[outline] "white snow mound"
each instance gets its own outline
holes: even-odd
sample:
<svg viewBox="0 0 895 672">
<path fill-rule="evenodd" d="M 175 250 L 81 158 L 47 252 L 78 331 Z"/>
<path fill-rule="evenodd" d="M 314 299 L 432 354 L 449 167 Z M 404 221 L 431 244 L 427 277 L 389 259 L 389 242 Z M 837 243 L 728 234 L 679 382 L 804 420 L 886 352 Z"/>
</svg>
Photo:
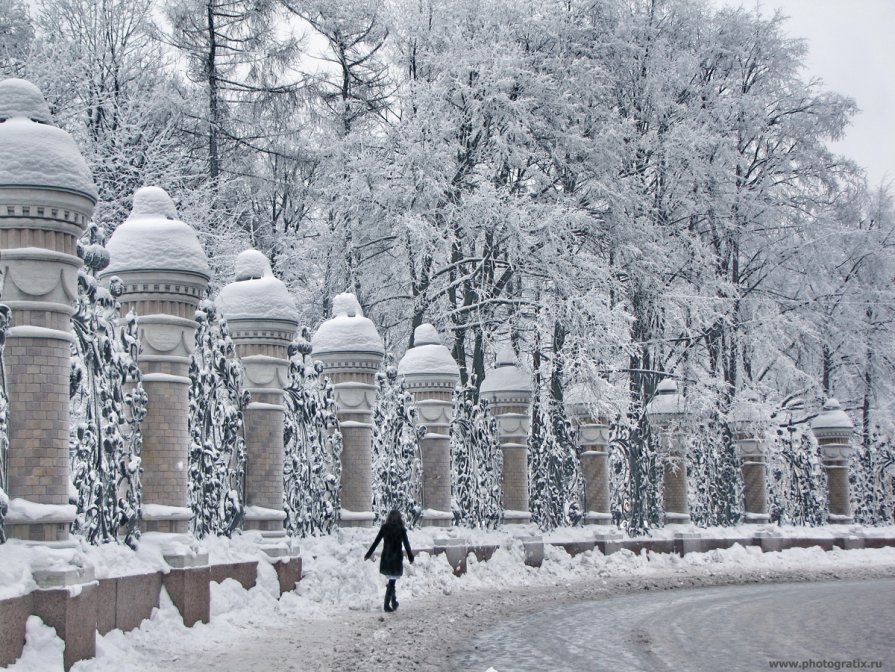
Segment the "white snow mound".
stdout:
<svg viewBox="0 0 895 672">
<path fill-rule="evenodd" d="M 89 169 L 74 141 L 68 133 L 52 125 L 34 122 L 24 117 L 16 117 L 0 122 L 0 186 L 28 186 L 67 190 L 83 194 L 96 203 L 97 192 Z"/>
<path fill-rule="evenodd" d="M 244 251 L 237 256 L 235 264 L 235 281 L 243 281 L 253 279 L 258 279 L 273 275 L 269 261 L 263 253 L 257 250 L 250 249 Z"/>
<path fill-rule="evenodd" d="M 371 352 L 384 354 L 384 347 L 383 342 L 372 321 L 368 318 L 357 315 L 353 317 L 346 315 L 338 315 L 323 322 L 311 338 L 312 351 L 314 355 L 329 352 Z"/>
<path fill-rule="evenodd" d="M 531 392 L 531 387 L 530 375 L 517 365 L 515 353 L 510 346 L 505 346 L 499 351 L 495 368 L 487 372 L 480 388 L 480 393 L 511 392 Z"/>
<path fill-rule="evenodd" d="M 242 319 L 271 319 L 288 320 L 297 323 L 297 308 L 293 299 L 284 283 L 271 275 L 254 279 L 246 279 L 233 282 L 222 289 L 216 300 L 216 304 L 227 320 Z"/>
<path fill-rule="evenodd" d="M 0 81 L 0 122 L 15 117 L 22 117 L 36 122 L 52 125 L 53 121 L 49 108 L 40 90 L 33 84 L 25 79 L 11 78 Z"/>
<path fill-rule="evenodd" d="M 353 293 L 342 293 L 337 295 L 333 298 L 332 313 L 334 317 L 338 316 L 363 317 L 364 313 L 356 297 Z"/>
<path fill-rule="evenodd" d="M 109 266 L 103 271 L 102 276 L 130 271 L 151 270 L 165 270 L 197 273 L 208 278 L 211 274 L 207 259 L 195 231 L 186 223 L 176 218 L 176 211 L 170 198 L 162 189 L 155 187 L 144 187 L 136 192 L 132 214 L 116 229 L 106 245 L 111 258 Z"/>
<path fill-rule="evenodd" d="M 448 376 L 459 377 L 459 368 L 446 346 L 442 345 L 439 334 L 433 325 L 427 323 L 421 325 L 415 329 L 414 336 L 415 346 L 407 351 L 398 364 L 398 372 L 403 375 L 436 374 Z"/>
<path fill-rule="evenodd" d="M 173 220 L 179 219 L 175 204 L 164 189 L 154 186 L 149 186 L 138 189 L 134 194 L 130 219 L 145 218 L 161 218 Z"/>
</svg>

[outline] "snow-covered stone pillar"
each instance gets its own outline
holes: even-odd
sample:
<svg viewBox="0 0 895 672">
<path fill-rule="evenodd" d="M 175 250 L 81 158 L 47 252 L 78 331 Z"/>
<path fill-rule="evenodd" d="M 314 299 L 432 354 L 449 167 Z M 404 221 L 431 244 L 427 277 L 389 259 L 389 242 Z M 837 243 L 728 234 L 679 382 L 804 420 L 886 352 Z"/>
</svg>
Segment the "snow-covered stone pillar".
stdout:
<svg viewBox="0 0 895 672">
<path fill-rule="evenodd" d="M 143 424 L 143 529 L 147 531 L 187 532 L 190 516 L 188 507 L 189 395 L 189 360 L 195 345 L 195 310 L 207 291 L 210 272 L 206 256 L 194 230 L 178 218 L 175 206 L 166 192 L 158 187 L 143 187 L 134 194 L 131 215 L 114 232 L 106 245 L 112 261 L 100 276 L 106 281 L 117 275 L 123 282 L 122 315 L 134 308 L 137 315 L 141 347 L 138 363 L 143 374 L 143 385 L 148 397 L 147 414 Z"/>
<path fill-rule="evenodd" d="M 268 259 L 258 250 L 246 250 L 236 257 L 235 281 L 223 288 L 216 301 L 228 324 L 231 336 L 245 371 L 245 384 L 251 400 L 244 414 L 245 437 L 247 448 L 245 529 L 282 530 L 285 515 L 283 498 L 284 418 L 283 391 L 288 381 L 288 347 L 294 338 L 298 324 L 296 305 L 284 284 L 273 275 Z"/>
<path fill-rule="evenodd" d="M 609 448 L 609 427 L 606 422 L 596 417 L 593 411 L 595 399 L 591 387 L 584 383 L 577 383 L 570 388 L 566 396 L 566 404 L 570 418 L 578 433 L 578 443 L 581 449 L 580 461 L 585 484 L 585 524 L 607 525 L 611 524 L 608 452 Z"/>
<path fill-rule="evenodd" d="M 528 442 L 530 423 L 532 391 L 529 375 L 517 365 L 515 354 L 510 346 L 506 346 L 499 352 L 495 368 L 487 372 L 480 388 L 480 395 L 491 404 L 492 411 L 497 421 L 503 460 L 502 486 L 503 492 L 504 524 L 522 524 L 530 522 L 528 476 Z"/>
<path fill-rule="evenodd" d="M 766 447 L 763 438 L 764 429 L 771 420 L 762 409 L 758 396 L 754 391 L 746 389 L 734 403 L 731 409 L 730 424 L 741 465 L 744 488 L 745 522 L 752 524 L 761 524 L 769 521 L 766 478 L 767 464 Z"/>
<path fill-rule="evenodd" d="M 853 521 L 850 503 L 850 490 L 848 476 L 848 458 L 852 449 L 850 440 L 855 426 L 836 398 L 828 398 L 821 412 L 811 423 L 811 428 L 820 446 L 822 462 L 827 476 L 828 500 L 828 519 L 829 523 L 846 524 Z"/>
<path fill-rule="evenodd" d="M 684 524 L 690 522 L 688 499 L 686 452 L 686 439 L 680 427 L 680 423 L 684 416 L 684 401 L 678 390 L 676 381 L 672 379 L 665 379 L 658 384 L 654 398 L 647 404 L 646 413 L 653 428 L 658 432 L 661 449 L 665 455 L 663 484 L 664 488 L 663 502 L 666 524 Z"/>
<path fill-rule="evenodd" d="M 384 357 L 383 342 L 371 320 L 365 317 L 355 296 L 347 292 L 333 298 L 333 317 L 322 323 L 312 338 L 312 357 L 324 364 L 326 374 L 333 383 L 343 442 L 341 496 L 342 507 L 341 526 L 371 526 L 374 519 L 372 508 L 372 411 L 376 401 L 375 376 Z"/>
<path fill-rule="evenodd" d="M 426 426 L 427 432 L 420 442 L 423 476 L 423 507 L 422 524 L 426 526 L 448 526 L 452 525 L 451 496 L 450 428 L 453 415 L 453 393 L 459 378 L 459 368 L 448 350 L 443 344 L 434 326 L 430 324 L 423 324 L 416 328 L 414 335 L 414 347 L 407 351 L 398 366 L 398 373 L 404 376 L 407 388 L 414 396 L 420 422 Z"/>
<path fill-rule="evenodd" d="M 9 79 L 0 82 L 0 270 L 2 274 L 2 301 L 11 308 L 11 322 L 5 352 L 6 386 L 10 408 L 10 443 L 8 451 L 8 494 L 13 500 L 6 522 L 8 536 L 43 541 L 67 540 L 69 527 L 74 517 L 74 507 L 68 506 L 69 472 L 69 374 L 73 304 L 77 294 L 77 273 L 82 264 L 76 253 L 77 242 L 92 215 L 98 195 L 90 171 L 70 135 L 55 126 L 41 91 L 25 80 Z"/>
</svg>

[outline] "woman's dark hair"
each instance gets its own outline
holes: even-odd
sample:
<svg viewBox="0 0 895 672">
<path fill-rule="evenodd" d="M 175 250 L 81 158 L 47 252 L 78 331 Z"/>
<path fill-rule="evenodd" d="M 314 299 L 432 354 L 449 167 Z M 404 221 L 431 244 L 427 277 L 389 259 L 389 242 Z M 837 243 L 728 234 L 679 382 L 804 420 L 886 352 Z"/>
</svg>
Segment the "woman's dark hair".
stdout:
<svg viewBox="0 0 895 672">
<path fill-rule="evenodd" d="M 399 510 L 393 509 L 388 515 L 386 519 L 386 524 L 391 524 L 395 523 L 403 525 L 403 519 L 401 514 Z"/>
</svg>

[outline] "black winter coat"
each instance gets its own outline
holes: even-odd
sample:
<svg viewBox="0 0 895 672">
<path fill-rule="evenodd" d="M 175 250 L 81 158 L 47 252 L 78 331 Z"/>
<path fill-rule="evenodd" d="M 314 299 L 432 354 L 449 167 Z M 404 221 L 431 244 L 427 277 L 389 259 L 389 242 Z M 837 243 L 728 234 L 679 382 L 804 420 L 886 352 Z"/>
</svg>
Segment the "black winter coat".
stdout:
<svg viewBox="0 0 895 672">
<path fill-rule="evenodd" d="M 406 548 L 409 561 L 413 564 L 414 558 L 407 535 L 406 528 L 400 523 L 386 523 L 381 526 L 376 538 L 365 556 L 365 560 L 369 558 L 375 550 L 381 539 L 384 543 L 380 561 L 380 573 L 389 576 L 401 576 L 403 572 L 403 563 L 402 544 Z"/>
</svg>

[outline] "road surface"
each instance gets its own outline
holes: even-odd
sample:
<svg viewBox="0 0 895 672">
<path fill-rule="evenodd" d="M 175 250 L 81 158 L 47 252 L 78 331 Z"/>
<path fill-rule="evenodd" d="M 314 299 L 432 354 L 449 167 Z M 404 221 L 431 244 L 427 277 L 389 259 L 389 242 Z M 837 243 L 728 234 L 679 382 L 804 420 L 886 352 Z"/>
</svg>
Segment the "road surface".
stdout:
<svg viewBox="0 0 895 672">
<path fill-rule="evenodd" d="M 492 667 L 499 672 L 590 671 L 680 671 L 697 672 L 770 670 L 777 660 L 798 666 L 775 669 L 838 669 L 867 669 L 895 670 L 895 579 L 731 586 L 640 593 L 548 609 L 505 621 L 473 638 L 466 648 L 453 654 L 454 669 L 482 671 Z"/>
</svg>

